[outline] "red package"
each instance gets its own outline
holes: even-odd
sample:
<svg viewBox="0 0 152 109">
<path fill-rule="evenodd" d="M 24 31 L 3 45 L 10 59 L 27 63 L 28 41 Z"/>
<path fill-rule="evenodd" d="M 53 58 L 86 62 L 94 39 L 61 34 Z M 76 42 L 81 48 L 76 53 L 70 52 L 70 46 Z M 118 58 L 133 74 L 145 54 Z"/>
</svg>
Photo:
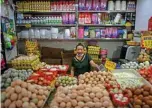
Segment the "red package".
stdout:
<svg viewBox="0 0 152 109">
<path fill-rule="evenodd" d="M 152 31 L 152 16 L 149 20 L 148 25 L 148 30 L 151 31 Z"/>
<path fill-rule="evenodd" d="M 129 101 L 129 97 L 123 95 L 123 97 L 127 98 L 125 102 L 124 102 L 121 100 L 117 100 L 115 96 L 117 94 L 113 94 L 112 96 L 112 100 L 115 106 L 122 107 L 124 107 L 128 105 L 130 100 Z"/>
</svg>

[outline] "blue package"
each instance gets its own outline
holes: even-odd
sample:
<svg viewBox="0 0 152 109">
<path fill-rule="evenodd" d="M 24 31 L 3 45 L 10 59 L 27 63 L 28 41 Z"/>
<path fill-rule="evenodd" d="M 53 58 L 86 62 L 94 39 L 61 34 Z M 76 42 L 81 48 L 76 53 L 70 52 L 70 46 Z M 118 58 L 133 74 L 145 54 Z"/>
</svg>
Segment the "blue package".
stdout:
<svg viewBox="0 0 152 109">
<path fill-rule="evenodd" d="M 89 34 L 89 27 L 84 27 L 84 38 L 88 38 Z"/>
<path fill-rule="evenodd" d="M 100 29 L 96 29 L 96 38 L 101 38 L 101 33 Z"/>
</svg>

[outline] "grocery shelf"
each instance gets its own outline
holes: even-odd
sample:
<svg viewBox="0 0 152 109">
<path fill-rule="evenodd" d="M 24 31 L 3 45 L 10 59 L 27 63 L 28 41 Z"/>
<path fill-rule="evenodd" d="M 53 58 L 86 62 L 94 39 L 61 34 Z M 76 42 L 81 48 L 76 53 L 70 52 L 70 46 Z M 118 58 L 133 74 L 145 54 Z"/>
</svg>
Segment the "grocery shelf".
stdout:
<svg viewBox="0 0 152 109">
<path fill-rule="evenodd" d="M 90 12 L 97 13 L 101 12 L 110 13 L 134 13 L 137 11 L 128 10 L 124 11 L 120 10 L 121 11 L 117 10 L 111 11 L 105 10 L 101 10 L 97 11 L 93 10 L 80 10 L 77 12 Z M 29 14 L 45 14 L 58 13 L 73 13 L 77 11 L 57 11 L 43 12 L 34 11 L 28 12 L 24 12 L 16 11 L 16 13 Z"/>
<path fill-rule="evenodd" d="M 71 38 L 71 39 L 47 39 L 47 38 L 43 39 L 42 38 L 31 38 L 31 41 L 33 39 L 33 40 L 40 40 L 41 41 L 49 40 L 49 41 L 92 41 L 92 40 L 95 40 L 95 41 L 129 41 L 130 39 L 123 39 L 123 38 L 84 38 L 84 39 L 74 39 L 74 38 Z M 27 38 L 20 38 L 19 40 L 29 40 Z M 29 39 L 30 40 L 30 39 Z"/>
<path fill-rule="evenodd" d="M 16 13 L 29 14 L 46 14 L 59 13 L 75 13 L 77 11 L 56 11 L 44 12 L 33 11 L 29 12 L 24 12 L 16 11 Z"/>
<path fill-rule="evenodd" d="M 79 24 L 79 26 L 87 26 L 100 27 L 125 27 L 125 25 L 117 24 Z M 132 26 L 134 26 L 133 24 Z"/>
<path fill-rule="evenodd" d="M 33 24 L 30 26 L 35 27 L 53 27 L 51 26 L 60 27 L 72 27 L 77 25 L 75 24 Z M 15 25 L 18 27 L 25 27 L 25 24 L 17 24 L 19 25 Z"/>
<path fill-rule="evenodd" d="M 98 13 L 102 12 L 109 13 L 135 13 L 136 11 L 127 10 L 125 11 L 120 11 L 122 10 L 118 11 L 116 10 L 112 11 L 104 10 L 99 11 L 91 10 L 82 10 L 77 12 L 87 12 Z"/>
</svg>

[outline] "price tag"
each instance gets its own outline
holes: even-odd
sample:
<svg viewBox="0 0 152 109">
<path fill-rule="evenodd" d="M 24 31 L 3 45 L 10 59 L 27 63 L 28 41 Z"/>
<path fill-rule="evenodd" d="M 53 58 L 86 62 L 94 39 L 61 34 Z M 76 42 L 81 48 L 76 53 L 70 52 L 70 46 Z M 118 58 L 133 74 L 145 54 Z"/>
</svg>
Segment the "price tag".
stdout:
<svg viewBox="0 0 152 109">
<path fill-rule="evenodd" d="M 148 49 L 152 49 L 152 33 L 149 31 L 145 32 L 144 32 L 141 38 L 141 47 L 144 48 Z"/>
<path fill-rule="evenodd" d="M 116 67 L 116 63 L 108 60 L 106 60 L 105 67 L 106 68 L 109 70 L 114 70 Z"/>
<path fill-rule="evenodd" d="M 27 28 L 31 28 L 31 24 L 25 24 L 26 29 Z"/>
</svg>

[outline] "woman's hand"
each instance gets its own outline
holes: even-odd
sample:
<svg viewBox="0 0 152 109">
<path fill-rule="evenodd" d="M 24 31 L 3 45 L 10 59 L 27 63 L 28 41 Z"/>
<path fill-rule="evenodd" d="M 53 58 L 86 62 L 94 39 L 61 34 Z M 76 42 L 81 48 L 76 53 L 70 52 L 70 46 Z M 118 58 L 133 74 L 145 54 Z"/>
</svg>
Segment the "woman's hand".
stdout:
<svg viewBox="0 0 152 109">
<path fill-rule="evenodd" d="M 91 66 L 95 68 L 99 71 L 100 71 L 100 66 L 96 64 L 92 59 L 90 62 Z"/>
<path fill-rule="evenodd" d="M 99 72 L 100 70 L 100 66 L 98 64 L 96 67 Z"/>
</svg>

